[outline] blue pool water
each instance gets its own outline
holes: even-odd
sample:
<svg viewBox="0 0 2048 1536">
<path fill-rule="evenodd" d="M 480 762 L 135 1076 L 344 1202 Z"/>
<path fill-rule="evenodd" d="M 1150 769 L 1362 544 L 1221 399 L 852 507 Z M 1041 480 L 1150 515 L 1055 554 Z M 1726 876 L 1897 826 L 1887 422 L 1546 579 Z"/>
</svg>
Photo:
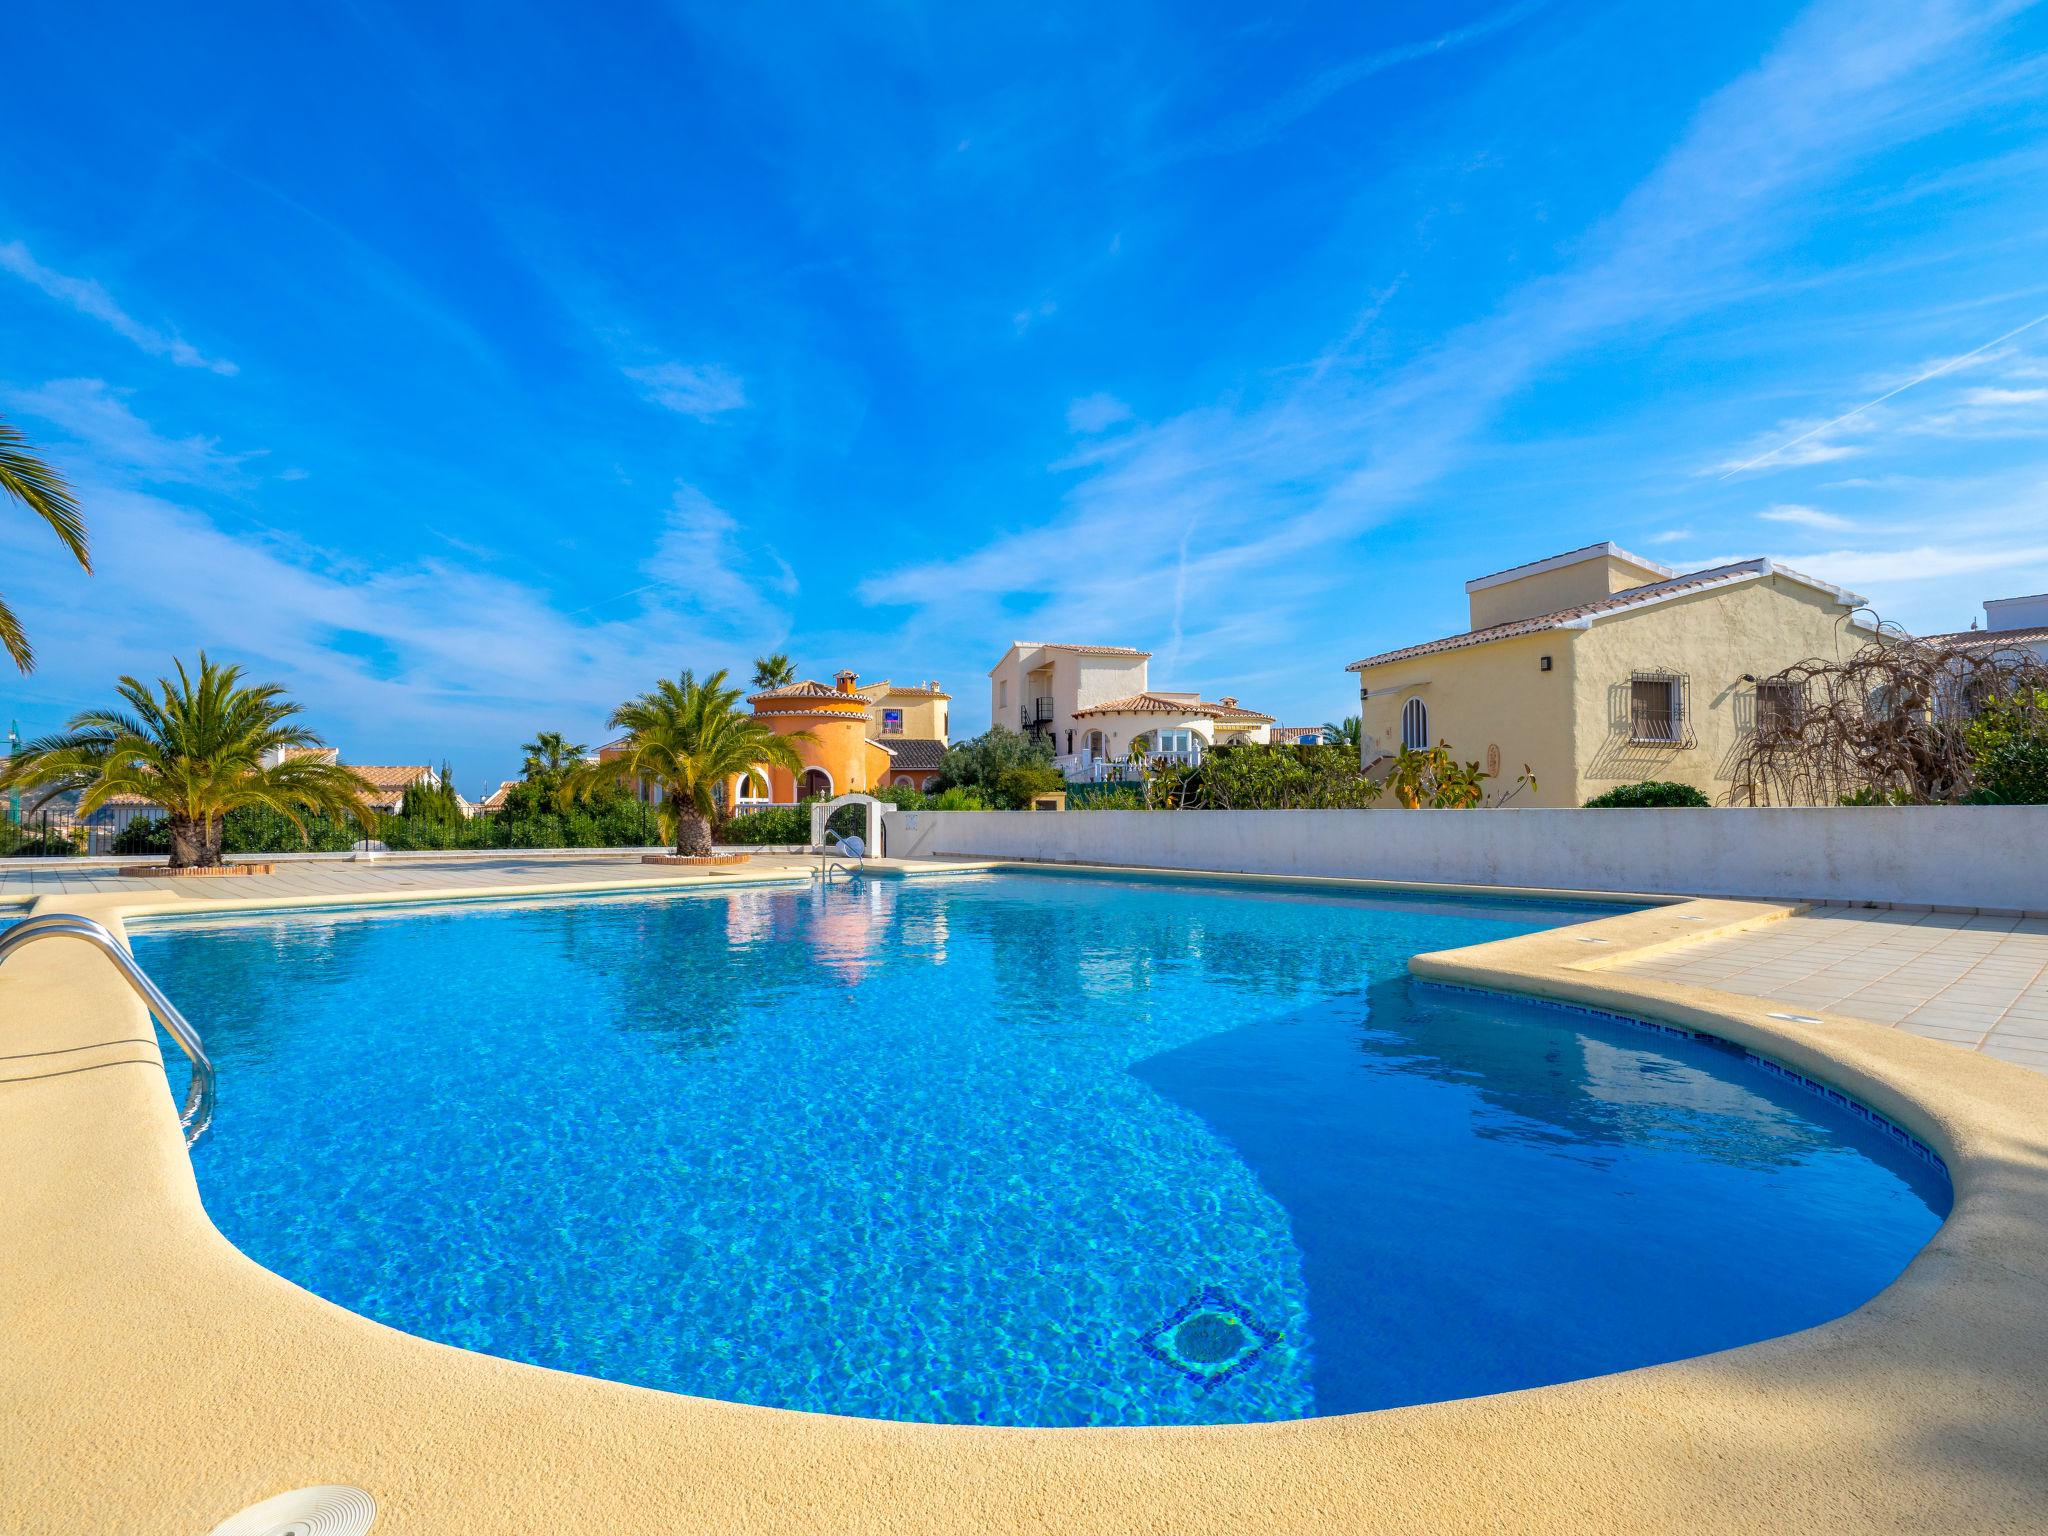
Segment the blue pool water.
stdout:
<svg viewBox="0 0 2048 1536">
<path fill-rule="evenodd" d="M 1351 1411 L 1530 1386 L 1696 1354 L 1798 1329 L 1850 1311 L 1888 1283 L 1935 1230 L 1949 1200 L 1944 1177 L 1856 1116 L 1708 1045 L 1543 1007 L 1413 984 L 1409 956 L 1598 916 L 1601 908 L 1378 900 L 1267 888 L 1007 874 L 653 898 L 137 926 L 137 954 L 204 1032 L 220 1069 L 218 1117 L 193 1158 L 210 1215 L 253 1258 L 341 1305 L 426 1337 L 548 1366 L 736 1401 L 900 1419 L 1042 1425 L 1230 1422 Z"/>
</svg>

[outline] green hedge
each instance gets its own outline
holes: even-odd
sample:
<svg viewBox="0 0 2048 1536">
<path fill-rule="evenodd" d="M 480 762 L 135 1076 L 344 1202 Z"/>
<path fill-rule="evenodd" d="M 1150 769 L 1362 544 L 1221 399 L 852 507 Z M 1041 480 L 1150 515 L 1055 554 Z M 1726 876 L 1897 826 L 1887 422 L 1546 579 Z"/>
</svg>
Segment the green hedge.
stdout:
<svg viewBox="0 0 2048 1536">
<path fill-rule="evenodd" d="M 748 846 L 773 845 L 809 845 L 810 839 L 811 809 L 806 805 L 772 807 L 735 816 L 726 821 L 716 832 L 715 839 L 720 844 Z"/>
<path fill-rule="evenodd" d="M 1708 797 L 1694 786 L 1666 781 L 1645 781 L 1614 788 L 1584 802 L 1584 808 L 1702 808 L 1711 806 Z"/>
<path fill-rule="evenodd" d="M 435 851 L 531 848 L 650 847 L 662 844 L 653 810 L 623 795 L 614 800 L 557 812 L 529 812 L 446 821 L 436 817 L 380 816 L 375 837 L 393 850 Z M 308 851 L 345 852 L 367 835 L 357 823 L 315 815 L 304 818 L 304 836 L 286 817 L 264 808 L 241 808 L 227 814 L 221 833 L 224 854 Z M 118 833 L 113 850 L 119 854 L 168 855 L 168 825 L 164 819 L 142 817 Z"/>
</svg>

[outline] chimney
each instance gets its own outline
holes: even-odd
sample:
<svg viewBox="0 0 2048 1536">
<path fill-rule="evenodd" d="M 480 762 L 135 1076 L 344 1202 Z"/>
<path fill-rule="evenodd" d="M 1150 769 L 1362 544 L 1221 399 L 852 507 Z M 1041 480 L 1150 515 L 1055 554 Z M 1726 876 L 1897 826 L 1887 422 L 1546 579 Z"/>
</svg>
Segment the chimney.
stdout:
<svg viewBox="0 0 2048 1536">
<path fill-rule="evenodd" d="M 1238 704 L 1236 696 L 1224 695 L 1220 701 L 1225 707 L 1232 708 L 1236 708 Z"/>
<path fill-rule="evenodd" d="M 857 675 L 856 671 L 843 669 L 836 674 L 835 679 L 837 691 L 842 694 L 852 694 L 855 690 Z"/>
</svg>

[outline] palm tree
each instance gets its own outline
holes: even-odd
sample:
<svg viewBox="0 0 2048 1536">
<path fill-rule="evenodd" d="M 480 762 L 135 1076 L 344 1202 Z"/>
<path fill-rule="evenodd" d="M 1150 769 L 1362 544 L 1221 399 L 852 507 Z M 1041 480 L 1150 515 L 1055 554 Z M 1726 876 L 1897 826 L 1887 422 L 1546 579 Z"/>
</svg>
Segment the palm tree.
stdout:
<svg viewBox="0 0 2048 1536">
<path fill-rule="evenodd" d="M 85 570 L 91 570 L 86 533 L 81 513 L 64 478 L 31 451 L 19 430 L 0 418 L 0 490 L 46 521 Z M 0 599 L 0 643 L 24 675 L 33 669 L 34 653 L 12 610 Z"/>
<path fill-rule="evenodd" d="M 202 651 L 196 680 L 176 660 L 177 681 L 159 677 L 155 692 L 134 677 L 122 676 L 117 690 L 129 709 L 88 710 L 72 718 L 65 733 L 29 743 L 0 774 L 0 789 L 45 790 L 36 806 L 66 792 L 80 792 L 79 814 L 86 817 L 115 795 L 135 795 L 163 809 L 169 818 L 172 868 L 221 866 L 222 817 L 239 806 L 261 806 L 281 814 L 305 835 L 301 809 L 354 820 L 374 835 L 377 817 L 361 798 L 368 785 L 349 768 L 288 750 L 319 747 L 317 735 L 292 722 L 299 711 L 277 685 L 241 686 L 241 668 L 216 666 Z"/>
<path fill-rule="evenodd" d="M 788 654 L 778 652 L 763 658 L 757 658 L 754 664 L 753 687 L 762 691 L 783 687 L 795 681 L 796 669 Z"/>
<path fill-rule="evenodd" d="M 525 755 L 525 773 L 529 779 L 539 776 L 556 776 L 584 758 L 590 752 L 587 745 L 570 743 L 564 734 L 556 731 L 537 732 L 536 739 L 523 745 L 522 750 Z"/>
<path fill-rule="evenodd" d="M 796 774 L 803 766 L 794 742 L 811 739 L 809 732 L 777 735 L 755 716 L 737 711 L 741 690 L 726 687 L 727 673 L 722 669 L 699 683 L 687 669 L 678 678 L 661 680 L 652 691 L 619 705 L 607 724 L 628 734 L 616 757 L 570 768 L 560 798 L 587 798 L 625 778 L 637 779 L 660 792 L 654 809 L 664 838 L 673 841 L 678 855 L 705 856 L 712 852 L 712 823 L 720 812 L 719 793 L 724 784 L 759 765 L 779 766 Z"/>
<path fill-rule="evenodd" d="M 1355 750 L 1361 746 L 1362 721 L 1360 716 L 1346 716 L 1341 722 L 1328 722 L 1321 727 L 1326 744 L 1348 746 Z"/>
</svg>

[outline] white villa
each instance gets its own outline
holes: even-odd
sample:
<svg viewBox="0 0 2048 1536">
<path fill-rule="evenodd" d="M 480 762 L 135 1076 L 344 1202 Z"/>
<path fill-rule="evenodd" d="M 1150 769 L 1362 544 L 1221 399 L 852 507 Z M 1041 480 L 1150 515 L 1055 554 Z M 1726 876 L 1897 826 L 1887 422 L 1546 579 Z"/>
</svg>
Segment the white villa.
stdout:
<svg viewBox="0 0 2048 1536">
<path fill-rule="evenodd" d="M 1050 741 L 1057 765 L 1070 781 L 1097 781 L 1121 777 L 1136 745 L 1148 757 L 1195 763 L 1209 746 L 1231 742 L 1267 742 L 1274 717 L 1241 706 L 1231 695 L 1210 703 L 1195 693 L 1152 689 L 1148 677 L 1150 653 L 1130 647 L 1015 641 L 990 673 L 992 722 Z"/>
<path fill-rule="evenodd" d="M 1979 630 L 1974 622 L 1969 630 L 1925 637 L 1932 643 L 1950 647 L 1992 647 L 2030 652 L 2038 661 L 2048 664 L 2048 593 L 1984 601 L 1985 627 Z"/>
</svg>

